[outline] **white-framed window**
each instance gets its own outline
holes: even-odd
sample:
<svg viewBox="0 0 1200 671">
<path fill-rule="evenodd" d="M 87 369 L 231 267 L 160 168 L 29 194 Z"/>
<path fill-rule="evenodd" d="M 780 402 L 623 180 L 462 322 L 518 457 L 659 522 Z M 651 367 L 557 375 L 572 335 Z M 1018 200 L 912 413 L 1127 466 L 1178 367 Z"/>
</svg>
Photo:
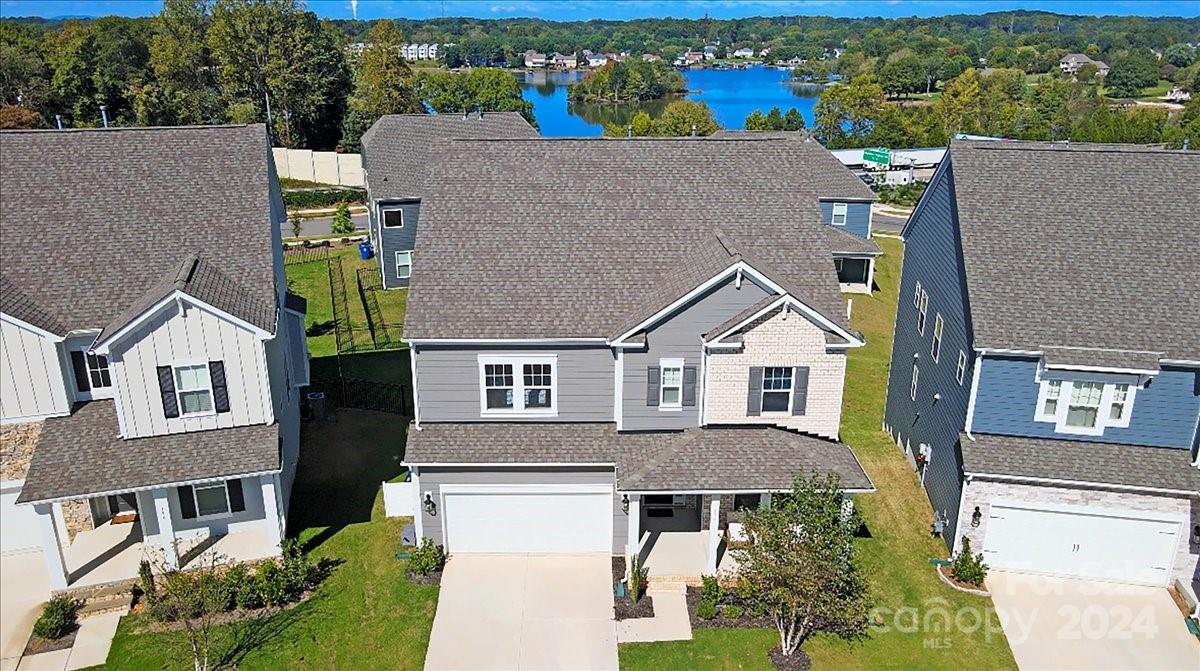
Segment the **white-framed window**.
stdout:
<svg viewBox="0 0 1200 671">
<path fill-rule="evenodd" d="M 966 355 L 964 351 L 960 350 L 958 354 L 956 373 L 956 381 L 960 386 L 964 383 L 965 372 L 967 361 Z"/>
<path fill-rule="evenodd" d="M 523 356 L 518 355 L 482 355 L 478 357 L 480 381 L 480 401 L 481 415 L 552 415 L 557 413 L 557 357 L 553 355 Z"/>
<path fill-rule="evenodd" d="M 683 375 L 684 363 L 683 359 L 665 359 L 660 361 L 660 369 L 661 373 L 659 409 L 677 409 L 682 407 Z"/>
<path fill-rule="evenodd" d="M 224 481 L 193 485 L 192 490 L 197 518 L 221 516 L 229 514 L 231 509 L 228 494 L 228 489 Z"/>
<path fill-rule="evenodd" d="M 929 298 L 926 292 L 922 291 L 919 301 L 917 327 L 919 334 L 924 335 Z"/>
<path fill-rule="evenodd" d="M 787 413 L 791 411 L 791 407 L 793 387 L 793 367 L 765 367 L 763 373 L 763 383 L 761 405 L 762 413 Z"/>
<path fill-rule="evenodd" d="M 404 224 L 403 210 L 398 208 L 381 209 L 381 218 L 383 228 L 402 228 Z"/>
<path fill-rule="evenodd" d="M 411 277 L 412 271 L 412 263 L 413 251 L 410 250 L 406 251 L 396 251 L 396 274 L 399 279 L 407 279 Z"/>
<path fill-rule="evenodd" d="M 831 223 L 835 226 L 843 226 L 846 224 L 847 218 L 848 205 L 845 203 L 834 203 L 832 206 Z"/>
<path fill-rule="evenodd" d="M 917 392 L 919 377 L 919 367 L 915 364 L 913 365 L 911 382 L 910 395 L 911 400 L 915 401 L 917 397 Z"/>
<path fill-rule="evenodd" d="M 941 344 L 942 342 L 942 335 L 944 327 L 944 322 L 939 312 L 935 316 L 935 326 L 933 332 L 931 351 L 931 356 L 935 363 L 939 362 Z"/>
<path fill-rule="evenodd" d="M 1088 435 L 1102 435 L 1106 428 L 1122 428 L 1129 427 L 1137 386 L 1133 384 L 1062 380 L 1041 380 L 1034 420 L 1042 422 L 1051 422 L 1055 424 L 1055 432 Z"/>
<path fill-rule="evenodd" d="M 213 394 L 208 364 L 195 364 L 175 365 L 173 369 L 175 381 L 175 390 L 177 397 L 179 411 L 181 416 L 210 414 L 214 412 Z"/>
<path fill-rule="evenodd" d="M 922 292 L 922 288 L 921 284 L 918 280 L 915 284 L 914 295 L 913 300 L 913 304 L 915 308 L 919 308 L 921 299 Z"/>
<path fill-rule="evenodd" d="M 107 388 L 112 386 L 111 375 L 108 358 L 90 351 L 86 351 L 85 356 L 90 384 L 93 389 L 102 388 Z"/>
</svg>

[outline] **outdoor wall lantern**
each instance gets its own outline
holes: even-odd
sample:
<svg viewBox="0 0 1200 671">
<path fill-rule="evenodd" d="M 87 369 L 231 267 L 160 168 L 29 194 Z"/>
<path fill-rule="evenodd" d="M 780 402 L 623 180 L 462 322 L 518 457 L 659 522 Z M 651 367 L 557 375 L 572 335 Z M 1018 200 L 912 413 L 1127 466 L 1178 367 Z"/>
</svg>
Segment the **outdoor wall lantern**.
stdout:
<svg viewBox="0 0 1200 671">
<path fill-rule="evenodd" d="M 621 503 L 622 511 L 628 515 L 630 502 L 627 494 L 623 494 Z"/>
<path fill-rule="evenodd" d="M 971 526 L 975 528 L 979 527 L 981 522 L 982 516 L 981 511 L 979 506 L 976 506 L 972 514 L 971 519 Z"/>
<path fill-rule="evenodd" d="M 431 516 L 436 516 L 437 506 L 433 499 L 431 492 L 426 492 L 423 503 L 423 508 L 425 512 Z"/>
</svg>

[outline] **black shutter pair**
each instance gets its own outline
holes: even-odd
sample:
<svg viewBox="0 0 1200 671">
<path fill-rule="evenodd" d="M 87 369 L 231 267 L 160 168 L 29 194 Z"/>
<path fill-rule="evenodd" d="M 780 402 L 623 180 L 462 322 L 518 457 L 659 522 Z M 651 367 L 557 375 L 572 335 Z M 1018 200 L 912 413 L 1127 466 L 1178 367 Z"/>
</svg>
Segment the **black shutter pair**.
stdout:
<svg viewBox="0 0 1200 671">
<path fill-rule="evenodd" d="M 796 416 L 803 416 L 806 411 L 808 382 L 810 369 L 806 367 L 794 367 L 792 383 L 793 389 L 791 415 Z M 747 402 L 747 416 L 761 416 L 764 367 L 750 367 L 749 372 L 749 380 Z"/>
<path fill-rule="evenodd" d="M 180 415 L 172 366 L 157 366 L 157 373 L 165 418 L 176 418 Z M 230 411 L 228 388 L 224 370 L 223 361 L 209 361 L 208 366 L 213 396 L 214 409 L 218 413 L 225 413 Z"/>
<path fill-rule="evenodd" d="M 687 407 L 696 405 L 697 368 L 685 366 L 683 369 L 681 397 L 681 405 Z M 661 370 L 659 366 L 648 367 L 647 382 L 647 406 L 659 406 L 661 383 Z"/>
<path fill-rule="evenodd" d="M 189 485 L 177 486 L 178 499 L 180 503 L 181 517 L 185 519 L 193 519 L 197 517 L 197 513 L 193 491 L 193 487 Z M 244 494 L 241 479 L 234 479 L 225 482 L 227 489 L 231 513 L 243 512 L 245 508 Z"/>
</svg>

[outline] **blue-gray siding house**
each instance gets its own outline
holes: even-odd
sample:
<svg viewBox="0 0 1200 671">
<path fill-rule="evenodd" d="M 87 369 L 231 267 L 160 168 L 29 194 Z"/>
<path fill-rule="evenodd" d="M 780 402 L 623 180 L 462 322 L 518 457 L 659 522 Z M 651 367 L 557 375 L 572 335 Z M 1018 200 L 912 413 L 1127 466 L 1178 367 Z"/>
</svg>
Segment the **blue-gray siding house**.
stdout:
<svg viewBox="0 0 1200 671">
<path fill-rule="evenodd" d="M 1196 249 L 1195 222 L 1187 204 L 1200 196 L 1192 176 L 1200 169 L 1200 154 L 1146 148 L 1011 142 L 955 141 L 903 231 L 905 248 L 884 426 L 918 471 L 934 510 L 933 528 L 955 552 L 968 540 L 993 568 L 1196 589 L 1200 530 L 1200 305 L 1188 282 L 1192 262 L 1178 250 Z"/>
</svg>

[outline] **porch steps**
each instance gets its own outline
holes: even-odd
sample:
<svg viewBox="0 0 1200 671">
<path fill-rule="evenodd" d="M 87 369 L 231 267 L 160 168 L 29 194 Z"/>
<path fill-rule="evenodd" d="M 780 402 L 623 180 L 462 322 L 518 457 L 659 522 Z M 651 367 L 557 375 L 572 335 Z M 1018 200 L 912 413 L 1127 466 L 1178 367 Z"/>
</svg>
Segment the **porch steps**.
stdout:
<svg viewBox="0 0 1200 671">
<path fill-rule="evenodd" d="M 136 581 L 117 582 L 100 586 L 69 590 L 65 593 L 82 602 L 81 608 L 77 611 L 77 615 L 82 618 L 128 609 L 132 604 L 132 588 Z"/>
<path fill-rule="evenodd" d="M 702 585 L 702 579 L 698 576 L 649 576 L 647 579 L 647 593 L 652 593 L 656 592 L 663 593 L 686 594 L 686 588 L 690 586 L 698 587 Z"/>
</svg>

